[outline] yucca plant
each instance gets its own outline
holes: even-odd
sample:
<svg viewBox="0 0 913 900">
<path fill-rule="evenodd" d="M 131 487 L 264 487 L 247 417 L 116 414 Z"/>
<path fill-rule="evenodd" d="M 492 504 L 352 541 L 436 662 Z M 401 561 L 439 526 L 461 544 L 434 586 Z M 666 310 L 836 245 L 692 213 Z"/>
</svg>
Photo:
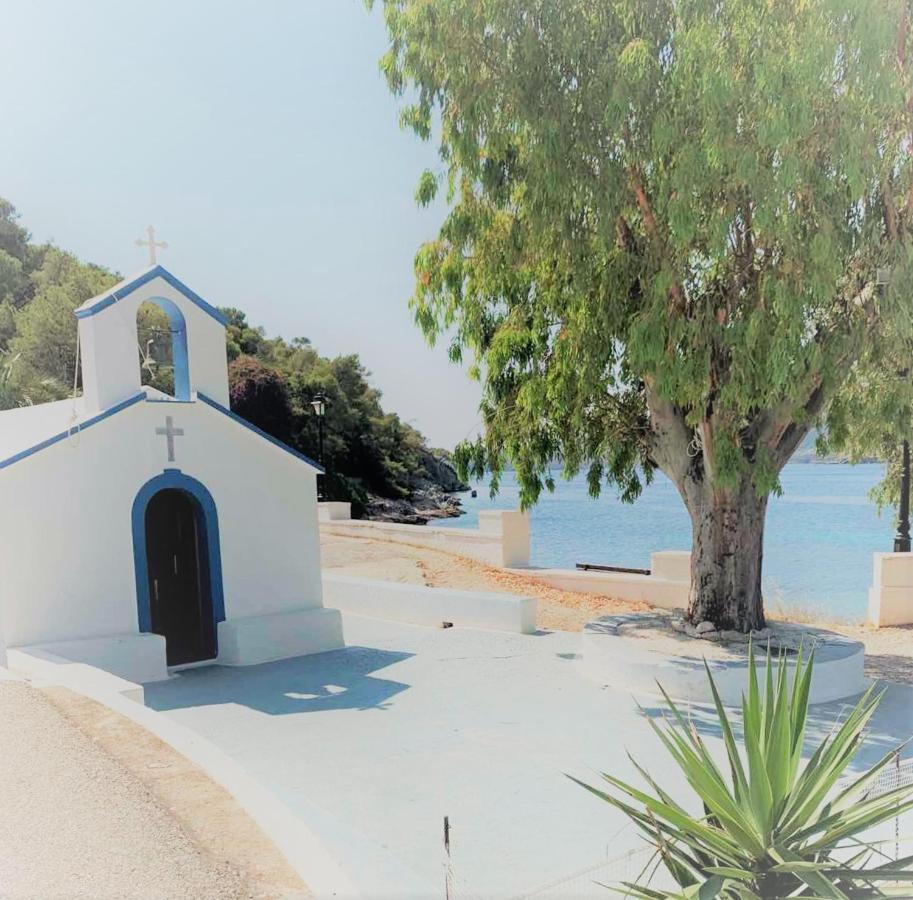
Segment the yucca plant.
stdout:
<svg viewBox="0 0 913 900">
<path fill-rule="evenodd" d="M 803 755 L 814 655 L 798 654 L 794 678 L 788 679 L 784 656 L 773 660 L 768 648 L 764 692 L 760 690 L 754 651 L 750 648 L 748 689 L 742 703 L 742 750 L 707 667 L 728 761 L 728 776 L 722 772 L 693 724 L 660 686 L 668 709 L 662 725 L 649 722 L 702 804 L 705 814 L 696 816 L 680 805 L 631 757 L 648 788 L 642 791 L 609 774 L 602 775 L 611 787 L 608 791 L 577 782 L 628 815 L 656 849 L 655 863 L 664 865 L 679 889 L 671 892 L 626 882 L 620 892 L 644 900 L 683 898 L 742 900 L 802 897 L 834 898 L 913 897 L 912 857 L 891 861 L 865 836 L 874 828 L 913 807 L 913 785 L 874 795 L 870 792 L 879 773 L 900 751 L 892 751 L 867 771 L 847 784 L 843 777 L 864 740 L 865 730 L 881 698 L 871 688 L 803 764 Z"/>
</svg>

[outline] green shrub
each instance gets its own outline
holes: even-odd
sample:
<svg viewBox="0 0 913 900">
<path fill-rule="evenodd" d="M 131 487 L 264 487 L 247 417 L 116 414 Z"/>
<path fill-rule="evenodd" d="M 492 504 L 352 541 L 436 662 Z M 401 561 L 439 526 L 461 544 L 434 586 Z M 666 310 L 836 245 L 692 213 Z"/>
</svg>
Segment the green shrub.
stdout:
<svg viewBox="0 0 913 900">
<path fill-rule="evenodd" d="M 602 775 L 613 790 L 607 791 L 577 782 L 622 811 L 643 831 L 680 890 L 672 893 L 626 882 L 623 894 L 647 900 L 686 898 L 741 900 L 796 897 L 849 898 L 913 896 L 908 886 L 900 893 L 895 885 L 913 881 L 912 858 L 888 860 L 864 836 L 872 829 L 913 807 L 913 785 L 871 796 L 870 791 L 881 770 L 896 757 L 896 750 L 844 787 L 838 786 L 863 742 L 865 730 L 881 698 L 872 688 L 802 764 L 814 658 L 799 653 L 793 680 L 788 679 L 783 655 L 775 661 L 768 650 L 764 691 L 760 687 L 753 649 L 750 653 L 748 692 L 743 698 L 741 751 L 708 667 L 708 671 L 730 772 L 722 772 L 692 723 L 663 690 L 667 708 L 663 725 L 649 722 L 702 805 L 705 815 L 695 817 L 665 792 L 640 764 L 631 759 L 649 787 L 644 792 L 610 775 Z"/>
</svg>

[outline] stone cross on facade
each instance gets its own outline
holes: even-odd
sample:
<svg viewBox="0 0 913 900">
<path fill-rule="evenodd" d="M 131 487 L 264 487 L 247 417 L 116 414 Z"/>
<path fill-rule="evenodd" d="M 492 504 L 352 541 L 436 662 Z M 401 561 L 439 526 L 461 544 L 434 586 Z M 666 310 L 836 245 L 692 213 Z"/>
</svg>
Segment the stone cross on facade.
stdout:
<svg viewBox="0 0 913 900">
<path fill-rule="evenodd" d="M 135 242 L 136 246 L 148 246 L 149 250 L 149 255 L 150 265 L 153 266 L 157 264 L 156 253 L 156 248 L 165 249 L 169 248 L 167 242 L 162 241 L 156 242 L 155 237 L 155 231 L 153 226 L 149 225 L 146 230 L 147 237 L 145 241 L 141 238 L 137 238 Z"/>
<path fill-rule="evenodd" d="M 174 428 L 172 416 L 166 416 L 165 427 L 156 427 L 156 436 L 166 436 L 168 457 L 169 462 L 175 461 L 175 456 L 174 437 L 184 435 L 184 430 L 181 428 Z"/>
</svg>

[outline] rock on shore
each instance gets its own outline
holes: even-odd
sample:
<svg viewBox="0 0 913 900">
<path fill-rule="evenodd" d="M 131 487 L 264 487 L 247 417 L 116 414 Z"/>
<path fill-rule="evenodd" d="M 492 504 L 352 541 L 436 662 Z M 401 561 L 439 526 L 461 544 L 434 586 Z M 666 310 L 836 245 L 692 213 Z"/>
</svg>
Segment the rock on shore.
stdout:
<svg viewBox="0 0 913 900">
<path fill-rule="evenodd" d="M 455 517 L 463 514 L 461 499 L 455 494 L 469 490 L 469 486 L 460 480 L 447 454 L 443 451 L 422 451 L 422 468 L 416 471 L 410 481 L 411 495 L 403 499 L 394 499 L 371 495 L 365 514 L 366 519 L 407 524 L 425 524 L 434 519 Z"/>
</svg>

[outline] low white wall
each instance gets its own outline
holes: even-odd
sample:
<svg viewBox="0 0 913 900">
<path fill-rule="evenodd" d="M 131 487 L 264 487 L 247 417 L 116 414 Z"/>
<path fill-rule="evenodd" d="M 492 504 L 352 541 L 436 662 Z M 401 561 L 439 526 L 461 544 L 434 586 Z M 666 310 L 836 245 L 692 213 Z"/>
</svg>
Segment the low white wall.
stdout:
<svg viewBox="0 0 913 900">
<path fill-rule="evenodd" d="M 644 603 L 660 608 L 671 609 L 687 607 L 690 584 L 690 551 L 661 551 L 651 554 L 651 575 L 591 570 L 567 569 L 537 569 L 523 573 L 534 577 L 557 589 Z"/>
<path fill-rule="evenodd" d="M 42 647 L 21 647 L 8 649 L 9 669 L 49 684 L 61 684 L 88 696 L 110 696 L 119 695 L 139 704 L 144 703 L 144 689 L 139 680 L 131 680 L 88 663 L 57 655 Z"/>
<path fill-rule="evenodd" d="M 500 593 L 462 591 L 324 573 L 323 578 L 324 603 L 328 607 L 369 617 L 436 627 L 447 621 L 457 626 L 506 631 L 529 634 L 535 632 L 537 603 L 533 598 Z"/>
<path fill-rule="evenodd" d="M 605 685 L 637 693 L 656 695 L 658 683 L 673 699 L 708 704 L 714 702 L 703 659 L 686 656 L 677 656 L 651 648 L 650 642 L 617 631 L 608 618 L 589 623 L 581 636 L 580 668 L 583 673 Z M 813 703 L 823 703 L 852 696 L 865 690 L 870 685 L 864 674 L 864 644 L 838 635 L 828 634 L 827 642 L 817 648 L 809 700 Z M 735 658 L 726 660 L 712 659 L 706 661 L 724 705 L 738 706 L 748 685 L 748 660 Z M 795 676 L 795 656 L 786 658 L 787 675 Z M 775 672 L 780 663 L 773 662 Z"/>
<path fill-rule="evenodd" d="M 9 667 L 30 674 L 35 674 L 35 660 L 76 666 L 83 665 L 109 673 L 112 678 L 138 683 L 151 682 L 166 679 L 168 675 L 165 641 L 160 635 L 151 633 L 111 635 L 104 637 L 22 646 L 8 649 Z"/>
<path fill-rule="evenodd" d="M 480 511 L 480 529 L 448 528 L 369 521 L 322 518 L 321 533 L 365 538 L 433 548 L 469 557 L 497 567 L 525 567 L 529 565 L 530 533 L 528 513 L 508 510 Z"/>
<path fill-rule="evenodd" d="M 869 591 L 869 604 L 868 617 L 871 624 L 877 627 L 913 624 L 913 553 L 874 553 L 873 558 L 874 567 L 873 584 Z"/>
<path fill-rule="evenodd" d="M 691 551 L 666 550 L 657 552 L 651 553 L 651 577 L 690 583 L 691 577 Z"/>
<path fill-rule="evenodd" d="M 525 572 L 557 589 L 630 601 L 641 602 L 664 609 L 686 608 L 690 583 L 635 574 L 559 569 L 542 569 Z"/>
<path fill-rule="evenodd" d="M 339 649 L 344 646 L 342 622 L 338 610 L 320 607 L 297 610 L 264 616 L 257 616 L 223 621 L 218 624 L 219 664 L 235 666 L 255 665 L 276 660 Z"/>
</svg>

